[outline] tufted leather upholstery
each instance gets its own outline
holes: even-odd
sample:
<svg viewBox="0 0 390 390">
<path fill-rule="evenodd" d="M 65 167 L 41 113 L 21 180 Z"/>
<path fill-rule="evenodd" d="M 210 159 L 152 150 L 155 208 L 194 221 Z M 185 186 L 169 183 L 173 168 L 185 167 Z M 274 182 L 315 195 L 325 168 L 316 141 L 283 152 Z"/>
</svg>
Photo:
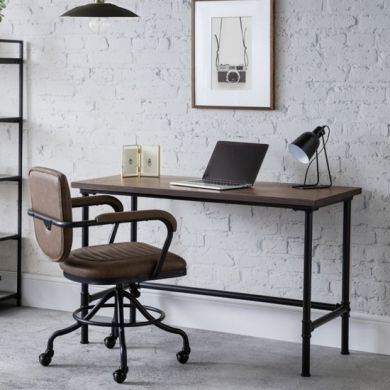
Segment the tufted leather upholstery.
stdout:
<svg viewBox="0 0 390 390">
<path fill-rule="evenodd" d="M 161 250 L 150 245 L 142 243 L 117 243 L 113 244 L 92 246 L 73 250 L 68 258 L 60 266 L 66 275 L 73 276 L 80 278 L 97 282 L 101 280 L 106 284 L 115 283 L 120 280 L 123 281 L 146 280 L 151 277 L 161 253 Z M 185 274 L 186 268 L 186 262 L 180 257 L 172 253 L 168 253 L 160 274 L 168 274 L 177 273 L 177 276 Z"/>
</svg>

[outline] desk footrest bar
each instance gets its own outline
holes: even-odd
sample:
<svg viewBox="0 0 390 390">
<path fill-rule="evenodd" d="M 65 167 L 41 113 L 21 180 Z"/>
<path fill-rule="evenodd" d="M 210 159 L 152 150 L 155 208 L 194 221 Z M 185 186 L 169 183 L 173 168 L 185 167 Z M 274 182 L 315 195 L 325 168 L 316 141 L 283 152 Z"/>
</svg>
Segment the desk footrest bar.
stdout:
<svg viewBox="0 0 390 390">
<path fill-rule="evenodd" d="M 317 328 L 334 319 L 346 313 L 350 310 L 348 306 L 339 306 L 334 310 L 319 318 L 311 322 L 311 331 L 313 331 Z"/>
<path fill-rule="evenodd" d="M 250 301 L 267 303 L 290 306 L 300 307 L 304 306 L 302 300 L 293 299 L 277 297 L 267 296 L 234 292 L 219 290 L 215 290 L 191 287 L 154 283 L 144 282 L 139 285 L 142 288 L 158 290 L 191 294 L 217 297 Z M 312 302 L 311 307 L 315 309 L 324 310 L 335 310 L 338 306 L 334 304 L 316 302 Z"/>
</svg>

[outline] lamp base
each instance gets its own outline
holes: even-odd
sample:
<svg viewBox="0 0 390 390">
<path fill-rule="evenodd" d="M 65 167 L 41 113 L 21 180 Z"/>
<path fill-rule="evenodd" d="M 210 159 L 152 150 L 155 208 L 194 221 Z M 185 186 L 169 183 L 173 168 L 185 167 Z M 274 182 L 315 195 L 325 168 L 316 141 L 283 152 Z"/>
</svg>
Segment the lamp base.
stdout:
<svg viewBox="0 0 390 390">
<path fill-rule="evenodd" d="M 309 184 L 305 185 L 293 185 L 292 188 L 299 189 L 307 190 L 314 189 L 327 189 L 331 187 L 331 185 L 312 185 Z"/>
</svg>

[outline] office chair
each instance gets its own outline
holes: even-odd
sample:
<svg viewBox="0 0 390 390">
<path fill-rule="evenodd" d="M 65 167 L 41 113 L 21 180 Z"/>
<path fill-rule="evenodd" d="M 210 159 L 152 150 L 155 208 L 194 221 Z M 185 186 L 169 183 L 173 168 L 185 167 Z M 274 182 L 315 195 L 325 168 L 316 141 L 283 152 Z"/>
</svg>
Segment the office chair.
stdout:
<svg viewBox="0 0 390 390">
<path fill-rule="evenodd" d="M 156 308 L 144 306 L 137 299 L 140 295 L 139 282 L 182 276 L 186 274 L 186 262 L 180 257 L 168 251 L 177 224 L 175 218 L 167 212 L 159 210 L 124 212 L 121 202 L 112 196 L 99 196 L 71 198 L 66 175 L 48 168 L 36 167 L 30 170 L 29 179 L 32 207 L 27 213 L 34 218 L 35 236 L 42 251 L 53 261 L 58 263 L 66 278 L 83 284 L 108 285 L 114 286 L 100 295 L 100 299 L 96 304 L 81 307 L 73 312 L 73 317 L 77 322 L 73 325 L 53 333 L 48 341 L 46 351 L 39 356 L 40 363 L 44 366 L 49 366 L 54 355 L 53 343 L 56 338 L 74 331 L 84 325 L 111 327 L 111 334 L 103 340 L 107 348 L 113 348 L 118 338 L 120 346 L 120 368 L 113 373 L 114 379 L 117 383 L 124 383 L 128 372 L 125 327 L 154 325 L 165 331 L 180 335 L 183 340 L 183 349 L 177 353 L 177 360 L 183 364 L 187 362 L 191 351 L 188 338 L 185 332 L 162 323 L 165 316 L 164 312 Z M 139 242 L 113 243 L 120 223 L 160 220 L 167 227 L 167 237 L 162 249 Z M 98 226 L 112 224 L 113 230 L 110 237 L 109 244 L 84 247 L 72 251 L 72 237 L 74 228 Z M 92 220 L 74 222 L 72 218 L 72 208 L 98 205 L 110 205 L 116 212 L 101 214 Z M 140 321 L 124 321 L 124 307 L 139 311 L 146 320 Z M 93 320 L 100 308 L 113 308 L 113 319 L 108 322 Z M 114 297 L 114 303 L 106 303 Z M 154 316 L 149 313 L 154 311 L 158 316 Z M 126 298 L 130 303 L 123 303 Z"/>
</svg>

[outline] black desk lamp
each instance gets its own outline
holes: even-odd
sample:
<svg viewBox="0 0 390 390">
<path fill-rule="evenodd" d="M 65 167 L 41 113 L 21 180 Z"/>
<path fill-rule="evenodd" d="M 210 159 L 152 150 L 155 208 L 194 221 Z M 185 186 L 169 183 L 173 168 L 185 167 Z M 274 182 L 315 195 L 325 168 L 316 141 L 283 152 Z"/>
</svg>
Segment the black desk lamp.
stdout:
<svg viewBox="0 0 390 390">
<path fill-rule="evenodd" d="M 288 145 L 289 152 L 299 161 L 308 165 L 305 175 L 304 184 L 302 185 L 294 185 L 293 188 L 306 189 L 313 189 L 330 188 L 332 185 L 332 180 L 327 153 L 326 146 L 328 142 L 330 133 L 330 129 L 327 125 L 318 127 L 312 132 L 306 132 L 299 136 L 295 141 Z M 328 172 L 329 180 L 329 184 L 325 185 L 320 185 L 319 162 L 318 156 L 323 151 L 324 153 Z M 306 184 L 308 174 L 311 164 L 316 160 L 317 180 L 315 184 Z M 320 145 L 322 139 L 323 147 L 318 153 L 318 149 Z M 326 129 L 329 130 L 325 141 Z M 315 153 L 315 156 L 312 160 L 312 158 Z"/>
</svg>

